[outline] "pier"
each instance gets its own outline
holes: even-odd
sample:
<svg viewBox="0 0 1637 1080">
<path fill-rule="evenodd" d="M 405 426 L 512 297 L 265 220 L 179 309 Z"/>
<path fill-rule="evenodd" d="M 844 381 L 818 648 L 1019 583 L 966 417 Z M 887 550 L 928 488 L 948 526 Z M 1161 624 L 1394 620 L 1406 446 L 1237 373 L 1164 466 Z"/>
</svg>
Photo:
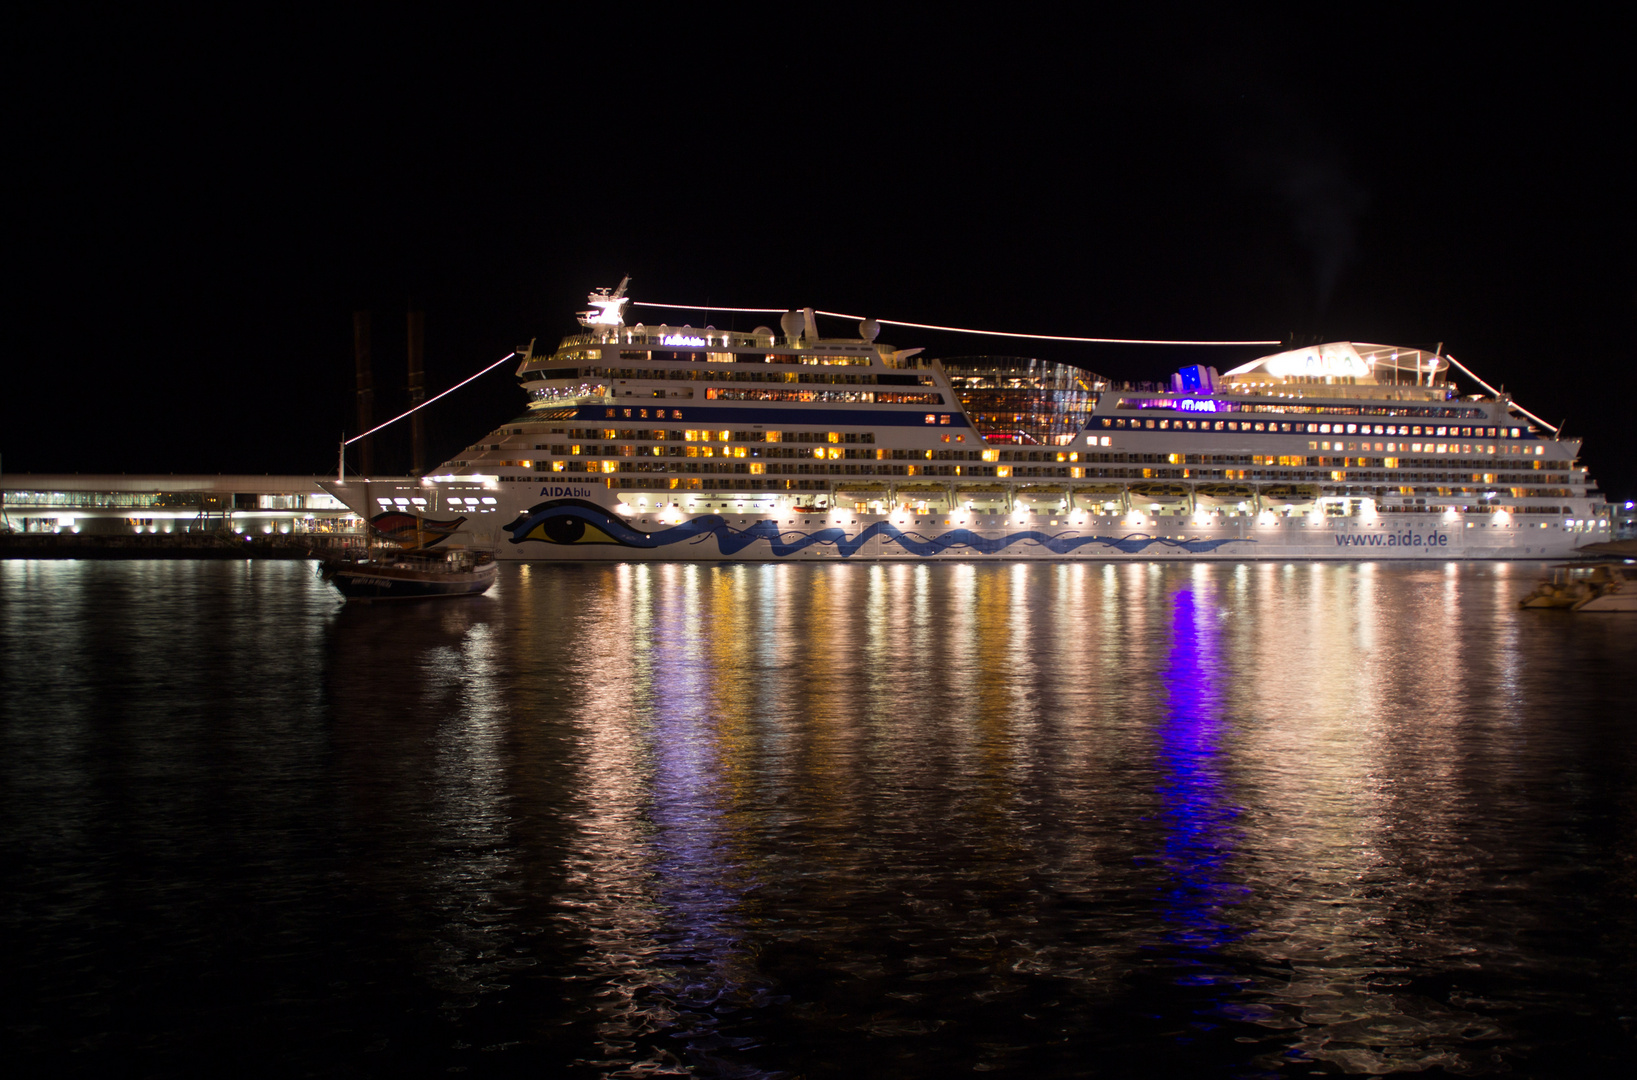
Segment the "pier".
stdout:
<svg viewBox="0 0 1637 1080">
<path fill-rule="evenodd" d="M 0 558 L 311 558 L 365 546 L 364 524 L 356 514 L 317 486 L 318 477 L 299 475 L 14 474 L 0 478 Z"/>
</svg>

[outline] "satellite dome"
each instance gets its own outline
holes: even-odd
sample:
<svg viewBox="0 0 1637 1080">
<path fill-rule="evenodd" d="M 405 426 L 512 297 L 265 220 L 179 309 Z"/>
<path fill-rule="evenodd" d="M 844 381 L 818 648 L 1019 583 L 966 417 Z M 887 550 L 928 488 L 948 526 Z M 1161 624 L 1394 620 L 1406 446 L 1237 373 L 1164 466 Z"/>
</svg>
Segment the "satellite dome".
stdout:
<svg viewBox="0 0 1637 1080">
<path fill-rule="evenodd" d="M 780 319 L 781 330 L 788 343 L 793 343 L 800 337 L 804 324 L 803 315 L 797 311 L 787 311 Z"/>
<path fill-rule="evenodd" d="M 880 325 L 876 320 L 867 318 L 859 323 L 859 334 L 862 339 L 869 342 L 873 342 L 879 334 L 880 330 Z"/>
</svg>

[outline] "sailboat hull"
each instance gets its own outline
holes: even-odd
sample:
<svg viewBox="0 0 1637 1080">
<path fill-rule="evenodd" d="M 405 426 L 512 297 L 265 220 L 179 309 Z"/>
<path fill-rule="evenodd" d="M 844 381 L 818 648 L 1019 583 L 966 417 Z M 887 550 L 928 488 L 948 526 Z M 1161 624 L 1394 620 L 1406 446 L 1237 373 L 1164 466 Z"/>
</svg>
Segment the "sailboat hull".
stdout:
<svg viewBox="0 0 1637 1080">
<path fill-rule="evenodd" d="M 492 561 L 480 564 L 468 570 L 454 572 L 386 564 L 373 561 L 349 562 L 331 560 L 324 564 L 323 575 L 328 582 L 350 600 L 427 599 L 431 598 L 476 595 L 486 592 L 497 576 L 498 566 Z"/>
</svg>

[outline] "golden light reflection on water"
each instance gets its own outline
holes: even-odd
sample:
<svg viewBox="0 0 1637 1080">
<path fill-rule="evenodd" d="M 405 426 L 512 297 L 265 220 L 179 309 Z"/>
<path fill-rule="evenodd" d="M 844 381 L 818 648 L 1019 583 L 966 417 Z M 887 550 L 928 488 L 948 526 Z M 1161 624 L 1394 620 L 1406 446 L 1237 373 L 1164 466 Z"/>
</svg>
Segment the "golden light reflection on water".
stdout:
<svg viewBox="0 0 1637 1080">
<path fill-rule="evenodd" d="M 1488 1014 L 1412 991 L 1408 974 L 1475 947 L 1454 924 L 1477 877 L 1489 777 L 1528 770 L 1506 728 L 1520 721 L 1518 578 L 1506 568 L 1296 564 L 623 565 L 525 569 L 507 584 L 505 636 L 482 622 L 428 661 L 423 685 L 471 688 L 438 737 L 449 748 L 438 775 L 452 815 L 487 836 L 503 826 L 502 796 L 535 781 L 505 772 L 497 741 L 555 727 L 572 732 L 556 798 L 573 829 L 563 877 L 550 900 L 583 944 L 577 970 L 599 987 L 596 1060 L 611 1068 L 662 1068 L 670 1045 L 718 1055 L 752 1043 L 758 1010 L 795 1009 L 786 1022 L 874 1037 L 931 1035 L 967 1008 L 937 995 L 934 973 L 957 972 L 963 1001 L 1007 1000 L 1046 979 L 1053 992 L 1030 1006 L 1081 1024 L 1099 1004 L 1173 985 L 1197 1014 L 1249 1030 L 1266 1067 L 1295 1055 L 1353 1071 L 1484 1065 L 1504 1032 Z M 521 715 L 501 688 L 549 683 Z M 501 879 L 513 869 L 467 861 L 460 873 Z M 868 1017 L 849 1013 L 848 992 L 873 1002 Z M 1003 1065 L 1007 1054 L 978 1046 L 970 1053 Z"/>
<path fill-rule="evenodd" d="M 309 1070 L 633 1075 L 933 1075 L 987 1069 L 1049 1075 L 1269 1075 L 1288 1071 L 1621 1074 L 1637 1009 L 1636 736 L 1627 718 L 1637 686 L 1637 621 L 1517 610 L 1539 568 L 1501 564 L 507 565 L 491 596 L 441 604 L 344 606 L 299 563 L 36 563 L 0 562 L 0 783 L 8 964 L 32 993 L 12 1011 L 14 1038 L 122 1062 L 133 1054 L 248 1053 L 225 1015 L 253 1016 L 272 1039 L 307 1048 Z"/>
</svg>

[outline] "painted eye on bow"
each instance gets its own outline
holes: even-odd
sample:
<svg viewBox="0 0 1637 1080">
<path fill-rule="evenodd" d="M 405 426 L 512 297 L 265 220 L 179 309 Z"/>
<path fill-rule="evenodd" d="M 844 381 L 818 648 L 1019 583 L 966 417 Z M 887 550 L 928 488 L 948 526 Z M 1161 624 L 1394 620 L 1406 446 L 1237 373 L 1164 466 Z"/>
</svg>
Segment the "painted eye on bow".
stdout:
<svg viewBox="0 0 1637 1080">
<path fill-rule="evenodd" d="M 582 515 L 575 513 L 565 513 L 547 517 L 528 534 L 527 539 L 540 539 L 559 544 L 620 544 L 621 542 Z"/>
</svg>

